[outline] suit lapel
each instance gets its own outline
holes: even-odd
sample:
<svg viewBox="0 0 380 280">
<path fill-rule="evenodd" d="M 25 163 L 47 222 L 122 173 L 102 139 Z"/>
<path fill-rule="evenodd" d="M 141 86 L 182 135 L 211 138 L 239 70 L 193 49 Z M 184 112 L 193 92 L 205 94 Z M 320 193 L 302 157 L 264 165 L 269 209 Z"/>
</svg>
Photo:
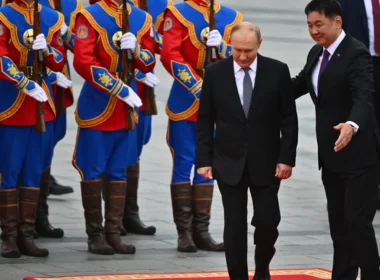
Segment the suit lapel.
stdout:
<svg viewBox="0 0 380 280">
<path fill-rule="evenodd" d="M 320 97 L 323 92 L 324 91 L 320 90 L 322 88 L 323 82 L 326 78 L 331 77 L 332 77 L 331 73 L 335 72 L 342 59 L 342 58 L 347 48 L 347 44 L 349 43 L 349 35 L 346 34 L 345 38 L 343 40 L 339 45 L 333 54 L 329 61 L 329 62 L 320 77 L 320 84 L 318 92 L 318 97 L 319 95 Z"/>
<path fill-rule="evenodd" d="M 229 82 L 225 85 L 230 85 L 226 92 L 231 95 L 232 102 L 231 106 L 234 106 L 237 110 L 239 115 L 244 119 L 246 119 L 243 107 L 242 105 L 237 87 L 234 70 L 234 66 L 233 63 L 234 61 L 232 56 L 228 57 L 230 58 L 226 58 L 229 60 L 228 71 L 227 78 L 228 76 Z"/>
<path fill-rule="evenodd" d="M 254 106 L 254 102 L 257 97 L 258 94 L 261 86 L 261 82 L 265 79 L 264 70 L 263 71 L 265 65 L 263 65 L 264 61 L 259 53 L 258 55 L 257 53 L 257 67 L 255 75 L 255 79 L 254 86 L 251 99 L 248 115 L 247 119 L 249 119 L 250 116 L 252 112 Z"/>
<path fill-rule="evenodd" d="M 318 61 L 321 54 L 322 54 L 323 48 L 321 47 L 319 47 L 312 56 L 309 64 L 306 70 L 307 77 L 307 81 L 309 84 L 309 85 L 311 96 L 315 104 L 318 102 L 318 97 L 314 89 L 312 82 L 312 74 L 315 67 Z"/>
</svg>

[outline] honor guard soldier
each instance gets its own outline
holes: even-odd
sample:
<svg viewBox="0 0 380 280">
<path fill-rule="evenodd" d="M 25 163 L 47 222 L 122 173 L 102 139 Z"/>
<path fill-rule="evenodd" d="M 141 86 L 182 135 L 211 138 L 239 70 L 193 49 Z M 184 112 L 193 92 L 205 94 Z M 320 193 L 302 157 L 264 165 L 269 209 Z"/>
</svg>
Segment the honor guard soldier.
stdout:
<svg viewBox="0 0 380 280">
<path fill-rule="evenodd" d="M 152 19 L 150 15 L 135 7 L 128 4 L 122 5 L 122 0 L 102 0 L 98 1 L 89 1 L 92 5 L 80 11 L 76 17 L 74 51 L 74 67 L 78 74 L 84 78 L 85 82 L 80 94 L 76 111 L 76 120 L 79 127 L 76 146 L 73 159 L 73 164 L 80 174 L 81 180 L 82 201 L 85 212 L 86 230 L 88 237 L 88 248 L 91 253 L 98 254 L 111 254 L 115 253 L 128 254 L 135 254 L 135 246 L 123 244 L 120 237 L 120 226 L 122 221 L 127 184 L 126 179 L 126 169 L 128 165 L 128 153 L 129 135 L 134 123 L 131 119 L 131 109 L 135 109 L 141 106 L 141 100 L 132 88 L 124 83 L 132 81 L 134 70 L 138 69 L 145 73 L 152 71 L 155 65 L 154 48 L 150 33 L 152 23 Z M 105 226 L 102 225 L 101 197 L 102 185 L 101 176 L 107 172 L 107 194 L 105 198 Z M 124 79 L 126 73 L 129 77 L 128 81 Z M 137 120 L 137 113 L 133 115 Z M 128 59 L 123 59 L 126 54 Z"/>
<path fill-rule="evenodd" d="M 141 221 L 139 216 L 138 195 L 138 188 L 140 173 L 140 158 L 143 148 L 150 140 L 152 128 L 151 129 L 152 115 L 157 114 L 150 107 L 146 105 L 147 98 L 151 98 L 147 103 L 155 103 L 154 96 L 146 97 L 147 91 L 145 90 L 151 90 L 159 85 L 159 79 L 154 75 L 153 71 L 148 73 L 137 70 L 135 73 L 135 78 L 137 82 L 137 92 L 143 103 L 138 111 L 139 117 L 139 121 L 137 127 L 137 137 L 136 141 L 137 145 L 137 162 L 132 162 L 132 165 L 127 168 L 127 194 L 123 219 L 123 225 L 127 232 L 145 235 L 154 235 L 157 229 L 153 226 L 147 226 Z M 159 45 L 162 41 L 157 32 L 158 28 L 163 20 L 163 13 L 167 6 L 172 5 L 172 0 L 130 0 L 129 3 L 143 10 L 152 16 L 153 27 L 152 32 L 152 39 L 155 43 L 155 52 L 159 54 Z"/>
<path fill-rule="evenodd" d="M 45 6 L 49 7 L 63 14 L 65 21 L 61 29 L 61 33 L 64 41 L 65 50 L 73 50 L 74 35 L 71 31 L 75 23 L 75 17 L 76 15 L 82 7 L 80 0 L 40 0 L 40 3 Z M 56 120 L 55 145 L 61 140 L 63 139 L 66 133 L 66 124 L 67 122 L 66 109 L 72 105 L 74 100 L 72 87 L 66 90 L 58 89 L 59 93 L 55 89 L 55 95 L 63 95 L 56 98 L 57 116 Z M 72 187 L 60 185 L 55 178 L 55 177 L 50 174 L 46 174 L 46 177 L 49 178 L 48 195 L 60 195 L 74 192 Z M 68 60 L 63 70 L 63 74 L 70 80 L 70 70 Z M 41 236 L 52 237 L 48 230 L 47 235 L 42 232 Z M 42 192 L 42 186 L 41 188 L 41 194 Z"/>
<path fill-rule="evenodd" d="M 165 13 L 165 20 L 159 31 L 164 37 L 161 53 L 161 61 L 174 80 L 166 107 L 166 112 L 169 117 L 169 122 L 167 136 L 167 141 L 173 157 L 173 170 L 171 182 L 171 194 L 174 220 L 178 233 L 178 251 L 185 252 L 194 252 L 198 249 L 213 251 L 224 251 L 223 243 L 217 244 L 209 234 L 209 224 L 213 190 L 213 180 L 206 180 L 196 173 L 191 183 L 191 171 L 195 162 L 195 140 L 196 118 L 198 110 L 202 84 L 203 69 L 209 62 L 208 48 L 213 47 L 217 48 L 217 55 L 219 59 L 230 56 L 231 46 L 228 44 L 232 27 L 243 19 L 241 13 L 217 3 L 213 5 L 216 30 L 209 31 L 210 7 L 208 0 L 190 0 L 183 3 L 176 4 L 168 7 Z"/>
<path fill-rule="evenodd" d="M 49 163 L 49 167 L 45 169 L 41 179 L 39 204 L 37 209 L 36 226 L 36 235 L 38 236 L 54 238 L 62 238 L 65 232 L 61 229 L 52 227 L 48 219 L 49 214 L 47 200 L 48 195 L 52 194 L 59 195 L 73 192 L 72 188 L 58 184 L 54 177 L 50 173 L 51 169 Z M 40 4 L 56 10 L 62 13 L 65 21 L 60 29 L 65 49 L 65 55 L 67 55 L 67 50 L 73 50 L 74 35 L 71 31 L 73 27 L 75 16 L 82 7 L 80 0 L 66 0 L 62 8 L 56 9 L 61 4 L 61 0 L 40 0 Z M 72 105 L 74 100 L 72 88 L 64 89 L 53 82 L 52 87 L 54 92 L 56 112 L 55 126 L 54 147 L 66 135 L 66 108 Z M 66 57 L 66 63 L 63 69 L 62 73 L 54 73 L 53 79 L 66 79 L 70 80 L 70 71 L 68 61 Z"/>
<path fill-rule="evenodd" d="M 58 72 L 62 71 L 65 61 L 63 43 L 60 34 L 60 29 L 63 23 L 63 16 L 52 9 L 39 5 L 37 10 L 33 0 L 15 0 L 0 9 L 0 130 L 0 153 L 2 157 L 0 164 L 0 217 L 2 233 L 2 257 L 15 258 L 20 257 L 20 253 L 28 256 L 45 257 L 49 254 L 48 250 L 38 248 L 34 242 L 36 211 L 39 198 L 41 175 L 43 171 L 51 162 L 54 142 L 54 122 L 55 116 L 54 95 L 51 87 L 52 77 L 48 76 L 47 69 Z M 39 34 L 34 34 L 34 30 L 40 30 Z"/>
</svg>

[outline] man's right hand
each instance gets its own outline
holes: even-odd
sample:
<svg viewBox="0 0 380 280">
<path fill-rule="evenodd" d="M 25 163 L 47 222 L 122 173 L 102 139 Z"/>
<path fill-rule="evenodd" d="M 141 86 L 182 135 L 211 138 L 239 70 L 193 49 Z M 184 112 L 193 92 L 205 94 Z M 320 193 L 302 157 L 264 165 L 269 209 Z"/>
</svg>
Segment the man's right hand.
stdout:
<svg viewBox="0 0 380 280">
<path fill-rule="evenodd" d="M 142 104 L 142 102 L 140 98 L 131 87 L 128 87 L 128 96 L 122 100 L 127 103 L 127 104 L 133 108 L 137 107 L 137 108 L 141 106 Z"/>
<path fill-rule="evenodd" d="M 212 171 L 212 167 L 202 167 L 197 169 L 197 173 L 204 178 L 208 180 L 213 179 Z"/>
<path fill-rule="evenodd" d="M 275 176 L 276 177 L 279 179 L 287 179 L 291 177 L 292 173 L 292 167 L 288 165 L 284 164 L 278 163 L 276 167 L 276 171 Z"/>
<path fill-rule="evenodd" d="M 134 34 L 130 32 L 124 34 L 120 37 L 119 38 L 120 44 L 120 48 L 123 49 L 129 49 L 133 52 L 131 53 L 135 53 L 137 46 L 137 40 Z"/>
<path fill-rule="evenodd" d="M 33 83 L 34 85 L 29 84 L 21 90 L 27 95 L 28 95 L 36 100 L 40 102 L 44 102 L 48 100 L 46 93 L 38 84 L 33 81 L 29 81 L 29 83 Z M 28 88 L 33 88 L 30 90 L 28 90 Z"/>
</svg>

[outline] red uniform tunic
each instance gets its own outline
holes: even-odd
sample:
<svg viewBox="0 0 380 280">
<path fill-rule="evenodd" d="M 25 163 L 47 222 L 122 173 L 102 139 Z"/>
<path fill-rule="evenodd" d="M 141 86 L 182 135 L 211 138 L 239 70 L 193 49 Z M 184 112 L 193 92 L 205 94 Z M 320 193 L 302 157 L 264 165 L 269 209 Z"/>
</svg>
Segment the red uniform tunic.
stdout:
<svg viewBox="0 0 380 280">
<path fill-rule="evenodd" d="M 154 30 L 152 36 L 155 43 L 155 53 L 160 54 L 162 43 L 162 37 L 157 31 L 162 22 L 164 18 L 164 12 L 167 6 L 173 5 L 172 0 L 147 0 L 147 10 L 144 11 L 148 12 L 152 17 L 153 21 L 152 25 Z M 137 90 L 139 97 L 143 100 L 143 105 L 139 108 L 140 112 L 145 110 L 145 103 L 144 105 L 145 99 L 144 90 L 146 86 L 143 82 L 136 78 L 137 82 Z M 141 5 L 142 1 L 140 0 L 129 0 L 135 6 L 141 9 Z M 144 76 L 145 78 L 145 73 Z"/>
<path fill-rule="evenodd" d="M 15 40 L 23 40 L 23 38 L 15 38 L 14 36 L 5 23 L 6 19 L 0 17 L 0 23 L 2 31 L 0 35 L 0 56 L 6 56 L 10 58 L 17 67 L 26 67 L 27 62 L 26 57 L 19 49 L 20 42 L 15 42 Z M 0 121 L 0 125 L 24 126 L 35 125 L 36 107 L 36 100 L 29 96 L 26 96 L 20 108 L 13 115 L 6 119 Z M 34 20 L 33 15 L 34 9 L 33 5 L 29 7 L 23 0 L 14 0 L 11 5 L 20 13 L 24 15 L 25 19 L 32 25 Z M 48 44 L 61 54 L 64 55 L 64 46 L 59 44 L 60 27 L 63 23 L 63 17 L 61 17 L 57 25 L 57 26 L 51 28 L 53 34 L 51 38 L 46 38 Z M 44 65 L 54 71 L 62 71 L 65 63 L 65 59 L 56 62 L 54 53 L 50 53 L 46 56 L 44 56 L 43 61 Z M 50 100 L 44 103 L 45 117 L 45 122 L 52 121 L 55 117 L 55 108 L 53 102 Z M 17 82 L 11 79 L 0 71 L 0 79 L 7 80 L 16 86 Z M 22 91 L 18 94 L 24 94 Z"/>
<path fill-rule="evenodd" d="M 199 24 L 199 16 L 202 16 L 201 20 L 208 24 L 209 20 L 209 3 L 205 0 L 190 0 L 185 3 L 178 4 L 168 8 L 165 12 L 165 20 L 158 29 L 158 33 L 163 35 L 164 41 L 161 52 L 161 61 L 168 72 L 182 85 L 187 94 L 190 93 L 195 97 L 191 104 L 181 107 L 186 107 L 181 111 L 174 112 L 176 108 L 176 104 L 171 103 L 170 96 L 166 112 L 170 119 L 175 121 L 186 120 L 195 122 L 198 110 L 199 102 L 199 97 L 202 85 L 202 78 L 198 73 L 204 70 L 206 59 L 206 47 L 205 43 L 199 40 L 201 30 L 197 31 Z M 229 42 L 231 30 L 234 25 L 242 20 L 242 16 L 239 12 L 231 10 L 228 18 L 223 18 L 224 9 L 219 3 L 214 4 L 216 22 L 219 27 L 223 40 L 220 46 L 218 55 L 222 58 L 229 56 L 226 52 L 229 46 Z M 173 69 L 173 63 L 184 67 L 192 83 L 188 86 L 185 81 L 178 74 L 179 69 Z M 188 9 L 193 11 L 183 14 L 177 9 L 178 5 L 184 6 L 188 5 Z"/>
<path fill-rule="evenodd" d="M 74 26 L 76 14 L 83 8 L 82 4 L 80 0 L 74 0 L 66 2 L 65 0 L 61 0 L 62 11 L 61 11 L 65 19 L 65 22 L 68 27 L 68 31 L 65 39 L 64 40 L 65 53 L 67 56 L 67 51 L 69 50 L 73 53 L 73 47 L 72 45 L 74 40 L 72 30 Z M 69 107 L 73 104 L 74 100 L 74 95 L 72 87 L 67 89 L 62 89 L 64 92 L 64 103 L 65 109 Z M 68 61 L 63 68 L 62 72 L 69 80 L 71 77 L 69 74 L 69 66 Z M 48 3 L 48 7 L 55 9 L 56 0 L 46 0 L 40 4 Z M 57 86 L 55 82 L 52 85 L 55 97 L 57 94 Z M 69 4 L 68 7 L 65 5 Z"/>
<path fill-rule="evenodd" d="M 104 88 L 94 81 L 93 77 L 92 68 L 94 66 L 105 68 L 113 78 L 117 79 L 117 75 L 111 71 L 112 58 L 105 47 L 99 39 L 101 35 L 95 27 L 84 15 L 80 13 L 77 18 L 74 32 L 77 37 L 74 44 L 74 67 L 78 74 L 93 86 L 98 89 L 104 91 Z M 96 125 L 90 127 L 93 129 L 105 131 L 113 131 L 125 128 L 125 102 L 118 99 L 110 115 L 102 117 Z M 136 36 L 138 44 L 142 52 L 148 51 L 154 55 L 154 44 L 150 36 L 151 16 L 149 21 L 145 24 L 150 26 L 134 36 Z M 120 7 L 112 0 L 101 0 L 100 2 L 107 11 L 106 12 L 115 16 L 120 27 L 122 26 L 122 7 Z M 152 71 L 155 65 L 155 61 L 148 65 L 142 60 L 140 56 L 135 56 L 133 60 L 132 66 L 144 72 L 148 72 Z M 83 31 L 76 29 L 80 26 L 85 26 L 86 34 L 85 38 L 78 39 L 78 34 Z M 82 122 L 77 120 L 80 127 Z M 128 9 L 130 14 L 130 7 L 128 3 Z M 133 18 L 129 18 L 130 22 L 133 21 Z M 101 27 L 107 29 L 106 25 Z"/>
</svg>

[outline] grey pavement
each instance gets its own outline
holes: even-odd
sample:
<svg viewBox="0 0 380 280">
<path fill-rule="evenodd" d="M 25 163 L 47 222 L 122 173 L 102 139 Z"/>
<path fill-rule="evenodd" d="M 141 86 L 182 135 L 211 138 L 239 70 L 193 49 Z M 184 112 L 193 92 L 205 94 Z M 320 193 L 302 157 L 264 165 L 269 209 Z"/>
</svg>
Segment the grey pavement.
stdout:
<svg viewBox="0 0 380 280">
<path fill-rule="evenodd" d="M 172 164 L 171 156 L 165 140 L 167 120 L 164 110 L 172 80 L 158 60 L 157 73 L 162 84 L 156 89 L 159 115 L 154 117 L 152 138 L 144 150 L 141 161 L 141 176 L 139 198 L 141 218 L 148 224 L 154 224 L 157 228 L 157 234 L 152 237 L 129 235 L 123 238 L 127 243 L 134 244 L 137 248 L 137 253 L 133 256 L 116 255 L 112 256 L 95 256 L 87 252 L 85 228 L 80 193 L 80 177 L 71 162 L 76 136 L 77 126 L 74 120 L 74 106 L 69 109 L 67 135 L 57 146 L 51 171 L 61 183 L 73 186 L 75 190 L 73 194 L 49 197 L 50 213 L 50 220 L 53 224 L 65 230 L 65 236 L 62 240 L 46 239 L 38 239 L 36 243 L 49 249 L 51 255 L 46 259 L 39 259 L 24 257 L 16 260 L 0 259 L 0 280 L 15 280 L 27 276 L 45 276 L 106 273 L 208 271 L 226 270 L 224 254 L 204 252 L 192 253 L 177 253 L 176 248 L 176 233 L 171 210 L 170 192 L 169 188 Z M 282 216 L 280 227 L 280 236 L 277 243 L 277 253 L 272 262 L 271 269 L 277 269 L 318 267 L 330 269 L 332 261 L 332 243 L 330 238 L 326 212 L 326 201 L 317 165 L 317 160 L 314 121 L 314 109 L 310 97 L 306 96 L 297 101 L 300 130 L 297 164 L 291 179 L 283 182 L 279 193 Z M 303 67 L 307 53 L 313 43 L 308 35 L 305 16 L 303 10 L 307 0 L 258 0 L 252 1 L 220 0 L 221 3 L 234 7 L 242 12 L 246 20 L 253 21 L 260 26 L 264 38 L 260 53 L 287 62 L 293 76 Z M 223 225 L 223 210 L 219 190 L 215 188 L 210 229 L 215 240 L 222 241 Z M 254 256 L 253 235 L 254 227 L 249 227 L 249 268 L 254 269 Z M 76 97 L 80 91 L 82 80 L 78 75 L 74 74 L 73 80 Z M 253 211 L 251 202 L 249 202 L 247 220 L 249 224 Z M 378 214 L 375 219 L 375 228 L 379 235 L 380 219 Z"/>
</svg>

